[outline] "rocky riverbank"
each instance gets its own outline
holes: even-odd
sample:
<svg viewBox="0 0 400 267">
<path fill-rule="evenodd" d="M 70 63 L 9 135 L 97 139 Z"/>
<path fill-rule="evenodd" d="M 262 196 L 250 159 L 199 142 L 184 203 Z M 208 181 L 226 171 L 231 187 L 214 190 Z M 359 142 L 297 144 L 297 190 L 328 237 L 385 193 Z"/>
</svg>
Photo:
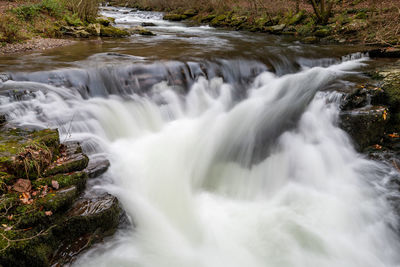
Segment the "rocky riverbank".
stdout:
<svg viewBox="0 0 400 267">
<path fill-rule="evenodd" d="M 43 50 L 72 44 L 78 38 L 103 37 L 108 37 L 119 38 L 128 36 L 132 33 L 126 30 L 118 28 L 114 26 L 114 19 L 95 15 L 97 16 L 90 18 L 86 16 L 84 20 L 78 14 L 71 11 L 64 6 L 61 1 L 55 0 L 47 0 L 39 3 L 33 2 L 22 2 L 5 5 L 4 1 L 0 1 L 0 55 L 5 54 L 29 51 Z"/>
<path fill-rule="evenodd" d="M 119 223 L 121 210 L 116 198 L 106 193 L 92 197 L 86 197 L 81 194 L 85 189 L 87 179 L 95 178 L 105 172 L 110 164 L 104 159 L 90 162 L 78 143 L 70 142 L 60 143 L 58 131 L 49 129 L 34 131 L 12 127 L 7 125 L 5 116 L 1 116 L 0 143 L 0 260 L 1 266 L 59 266 L 70 262 L 76 255 L 115 231 Z"/>
<path fill-rule="evenodd" d="M 343 96 L 343 102 L 340 115 L 340 126 L 352 137 L 357 149 L 367 155 L 371 158 L 385 161 L 400 172 L 400 86 L 400 59 L 381 67 L 372 72 L 366 74 L 372 77 L 372 82 L 358 85 L 352 92 Z"/>
<path fill-rule="evenodd" d="M 163 19 L 173 21 L 181 21 L 185 20 L 195 24 L 208 24 L 214 27 L 222 27 L 237 30 L 242 30 L 295 36 L 304 43 L 345 43 L 364 44 L 382 46 L 400 46 L 399 32 L 400 18 L 398 7 L 391 2 L 386 3 L 385 8 L 372 6 L 365 0 L 350 2 L 342 1 L 341 5 L 335 4 L 327 14 L 323 22 L 317 16 L 322 10 L 314 11 L 310 2 L 298 1 L 298 6 L 294 7 L 291 3 L 273 1 L 264 6 L 253 6 L 248 2 L 226 3 L 224 8 L 211 5 L 207 7 L 199 6 L 190 1 L 174 2 L 168 5 L 157 4 L 153 1 L 112 0 L 109 4 L 131 7 L 143 10 L 154 10 L 167 12 Z"/>
</svg>

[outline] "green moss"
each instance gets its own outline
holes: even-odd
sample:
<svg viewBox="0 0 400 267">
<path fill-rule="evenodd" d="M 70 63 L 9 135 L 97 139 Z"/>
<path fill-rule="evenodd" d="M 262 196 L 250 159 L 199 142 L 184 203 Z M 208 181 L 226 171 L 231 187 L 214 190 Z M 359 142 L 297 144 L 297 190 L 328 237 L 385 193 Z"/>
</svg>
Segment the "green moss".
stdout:
<svg viewBox="0 0 400 267">
<path fill-rule="evenodd" d="M 205 16 L 201 16 L 197 19 L 202 23 L 207 23 L 213 20 L 216 16 L 215 14 L 209 14 Z"/>
<path fill-rule="evenodd" d="M 50 165 L 51 161 L 59 154 L 59 140 L 58 131 L 49 129 L 40 131 L 34 131 L 32 132 L 20 129 L 10 129 L 5 131 L 0 132 L 0 168 L 7 171 L 10 174 L 20 177 L 25 177 L 34 179 L 40 176 L 45 168 Z"/>
<path fill-rule="evenodd" d="M 65 162 L 59 164 L 53 165 L 43 173 L 44 176 L 48 176 L 57 174 L 62 173 L 70 173 L 76 171 L 80 171 L 86 168 L 88 164 L 89 161 L 88 157 L 84 154 L 79 154 L 81 155 L 77 155 L 70 159 Z"/>
<path fill-rule="evenodd" d="M 109 26 L 116 21 L 115 20 L 114 18 L 102 17 L 98 17 L 100 18 L 97 18 L 95 22 L 98 23 L 103 26 Z"/>
<path fill-rule="evenodd" d="M 382 88 L 384 91 L 387 101 L 387 103 L 392 114 L 392 118 L 390 121 L 390 131 L 395 132 L 399 132 L 400 130 L 400 72 L 398 73 L 394 72 L 387 75 L 384 79 L 384 83 Z"/>
<path fill-rule="evenodd" d="M 131 35 L 129 33 L 129 32 L 123 29 L 118 28 L 110 26 L 103 26 L 102 24 L 101 28 L 100 33 L 101 36 L 106 37 L 123 37 Z"/>
<path fill-rule="evenodd" d="M 84 24 L 77 14 L 74 14 L 70 15 L 66 15 L 65 14 L 64 19 L 69 26 L 83 26 Z"/>
<path fill-rule="evenodd" d="M 77 187 L 78 191 L 82 191 L 84 188 L 86 183 L 87 175 L 85 172 L 74 172 L 76 173 L 68 174 L 69 175 L 64 174 L 60 174 L 53 176 L 36 180 L 32 182 L 32 185 L 37 188 L 41 186 L 51 186 L 53 180 L 57 181 L 60 187 L 61 188 L 68 187 L 73 185 Z"/>
<path fill-rule="evenodd" d="M 168 14 L 164 15 L 163 19 L 165 20 L 174 21 L 180 21 L 184 20 L 188 18 L 188 16 L 183 14 Z"/>
<path fill-rule="evenodd" d="M 289 19 L 287 24 L 290 25 L 295 25 L 301 22 L 305 17 L 305 13 L 303 10 L 299 12 L 293 16 Z"/>
<path fill-rule="evenodd" d="M 227 24 L 225 23 L 228 19 L 228 16 L 224 14 L 222 14 L 215 17 L 215 18 L 210 21 L 210 25 L 213 26 L 217 27 L 224 26 Z"/>
<path fill-rule="evenodd" d="M 321 28 L 317 30 L 314 33 L 315 36 L 320 37 L 325 37 L 330 35 L 331 34 L 331 30 L 328 28 Z"/>
</svg>

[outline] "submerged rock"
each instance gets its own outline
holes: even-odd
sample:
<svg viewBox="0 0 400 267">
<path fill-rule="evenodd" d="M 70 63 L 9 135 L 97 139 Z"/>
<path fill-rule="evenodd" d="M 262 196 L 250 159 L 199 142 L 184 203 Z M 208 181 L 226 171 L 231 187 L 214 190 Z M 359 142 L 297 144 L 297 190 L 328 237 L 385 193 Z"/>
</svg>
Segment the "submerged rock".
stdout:
<svg viewBox="0 0 400 267">
<path fill-rule="evenodd" d="M 138 26 L 136 27 L 130 28 L 128 31 L 132 34 L 137 34 L 141 35 L 152 36 L 157 35 L 151 31 L 144 28 L 140 26 Z"/>
<path fill-rule="evenodd" d="M 146 27 L 150 27 L 157 26 L 157 25 L 151 22 L 145 22 L 141 23 L 141 26 Z"/>
</svg>

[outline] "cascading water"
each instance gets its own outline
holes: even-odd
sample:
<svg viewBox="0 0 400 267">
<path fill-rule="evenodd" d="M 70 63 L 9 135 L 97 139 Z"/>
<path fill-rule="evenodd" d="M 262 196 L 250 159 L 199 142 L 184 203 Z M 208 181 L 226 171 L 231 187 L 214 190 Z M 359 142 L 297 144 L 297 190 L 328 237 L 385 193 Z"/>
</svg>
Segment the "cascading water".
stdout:
<svg viewBox="0 0 400 267">
<path fill-rule="evenodd" d="M 110 8 L 103 14 L 115 17 L 120 25 L 127 27 L 145 22 L 154 22 L 157 35 L 154 39 L 132 37 L 129 41 L 105 42 L 103 47 L 83 54 L 84 60 L 72 61 L 68 56 L 62 59 L 62 68 L 54 70 L 55 56 L 17 58 L 20 64 L 9 66 L 3 61 L 0 66 L 18 70 L 31 66 L 32 70 L 43 69 L 30 61 L 36 61 L 52 71 L 11 72 L 8 82 L 0 82 L 0 113 L 6 113 L 10 124 L 32 128 L 59 128 L 62 141 L 79 140 L 91 158 L 103 154 L 112 161 L 110 170 L 100 178 L 89 182 L 88 196 L 104 189 L 118 197 L 128 218 L 115 235 L 80 256 L 74 266 L 201 267 L 245 266 L 254 267 L 366 267 L 399 266 L 400 261 L 397 217 L 386 199 L 393 194 L 384 184 L 394 172 L 389 166 L 367 159 L 355 151 L 349 137 L 337 126 L 341 94 L 336 91 L 351 86 L 351 80 L 360 75 L 356 71 L 369 59 L 364 57 L 347 58 L 341 61 L 333 58 L 333 50 L 328 47 L 303 48 L 297 43 L 286 43 L 277 38 L 222 31 L 203 26 L 187 28 L 184 24 L 161 21 L 161 14 Z M 206 60 L 208 54 L 214 55 L 211 60 Z"/>
<path fill-rule="evenodd" d="M 3 82 L 2 89 L 30 87 L 32 92 L 13 99 L 7 96 L 1 96 L 1 112 L 6 112 L 13 123 L 24 126 L 47 127 L 60 127 L 62 139 L 72 138 L 83 142 L 85 150 L 92 154 L 105 153 L 111 161 L 111 169 L 95 187 L 111 192 L 119 198 L 134 227 L 121 229 L 113 238 L 84 254 L 75 262 L 75 266 L 190 266 L 209 267 L 232 266 L 360 266 L 364 267 L 397 266 L 400 261 L 398 253 L 400 246 L 395 232 L 396 218 L 385 198 L 388 191 L 375 185 L 391 172 L 383 165 L 365 159 L 355 152 L 349 139 L 336 125 L 341 94 L 333 92 L 319 92 L 333 83 L 355 74 L 352 70 L 360 66 L 365 57 L 323 67 L 305 67 L 298 73 L 277 76 L 260 65 L 246 77 L 231 69 L 237 75 L 210 75 L 189 71 L 183 76 L 170 76 L 183 71 L 175 65 L 156 70 L 159 75 L 144 91 L 137 77 L 140 72 L 142 76 L 154 67 L 147 65 L 133 76 L 132 71 L 142 67 L 132 67 L 92 70 L 74 78 L 75 84 L 67 77 L 80 70 L 64 70 L 26 74 L 12 74 L 14 81 Z M 108 91 L 106 75 L 121 79 L 113 84 L 115 90 Z M 131 91 L 122 90 L 132 79 L 136 82 Z M 184 84 L 189 90 L 179 90 L 176 85 L 181 78 Z"/>
</svg>

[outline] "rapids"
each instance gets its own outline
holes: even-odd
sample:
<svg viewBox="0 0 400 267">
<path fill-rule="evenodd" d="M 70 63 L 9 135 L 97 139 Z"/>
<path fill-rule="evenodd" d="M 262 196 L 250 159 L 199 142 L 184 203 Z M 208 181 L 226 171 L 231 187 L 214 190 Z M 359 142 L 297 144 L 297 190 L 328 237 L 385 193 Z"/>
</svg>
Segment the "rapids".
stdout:
<svg viewBox="0 0 400 267">
<path fill-rule="evenodd" d="M 364 79 L 359 71 L 371 61 L 359 53 L 342 59 L 299 55 L 291 62 L 283 55 L 266 58 L 266 62 L 244 57 L 180 61 L 170 59 L 145 61 L 129 55 L 113 58 L 111 63 L 103 61 L 99 65 L 93 64 L 93 58 L 104 57 L 105 53 L 92 55 L 88 60 L 74 62 L 72 66 L 33 71 L 11 71 L 9 81 L 0 82 L 0 113 L 6 113 L 12 124 L 34 128 L 59 127 L 62 140 L 79 140 L 90 157 L 105 154 L 111 161 L 111 169 L 99 179 L 90 181 L 89 195 L 103 190 L 116 195 L 121 202 L 129 222 L 123 224 L 115 235 L 81 255 L 73 265 L 77 266 L 200 267 L 244 266 L 255 267 L 367 267 L 400 266 L 400 242 L 396 231 L 398 219 L 387 200 L 388 195 L 396 194 L 385 187 L 385 182 L 394 172 L 389 166 L 370 160 L 356 152 L 350 139 L 338 126 L 338 117 L 343 88 L 351 87 L 353 79 Z M 205 27 L 189 27 L 162 21 L 159 14 L 136 12 L 126 13 L 114 8 L 106 8 L 104 14 L 116 17 L 121 26 L 150 21 L 158 24 L 156 42 L 178 31 L 221 40 L 207 47 L 212 51 L 217 46 L 221 49 L 227 41 L 219 36 L 229 34 Z M 14 94 L 5 94 L 10 89 Z"/>
</svg>

